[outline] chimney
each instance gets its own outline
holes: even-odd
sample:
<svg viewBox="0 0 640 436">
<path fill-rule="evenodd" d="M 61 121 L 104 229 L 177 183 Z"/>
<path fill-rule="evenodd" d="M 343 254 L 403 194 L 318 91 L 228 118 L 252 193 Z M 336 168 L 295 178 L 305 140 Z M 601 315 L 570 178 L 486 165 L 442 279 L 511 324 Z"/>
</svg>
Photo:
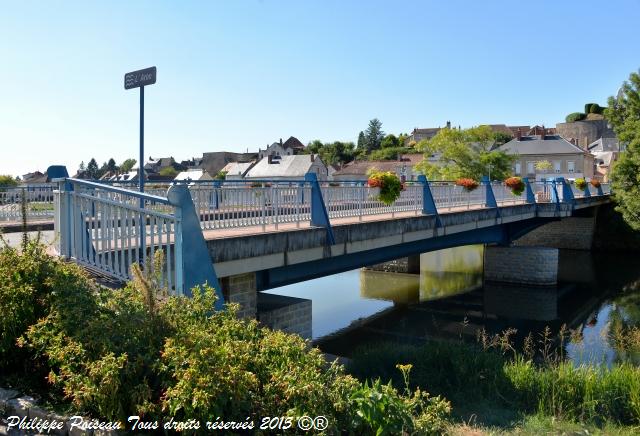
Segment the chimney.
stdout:
<svg viewBox="0 0 640 436">
<path fill-rule="evenodd" d="M 544 125 L 542 125 L 541 130 L 541 140 L 545 140 L 546 138 L 545 139 L 546 134 L 544 133 L 546 133 L 546 129 L 545 129 Z"/>
<path fill-rule="evenodd" d="M 280 145 L 281 147 L 283 143 L 282 138 L 281 137 L 279 141 Z"/>
<path fill-rule="evenodd" d="M 520 141 L 522 138 L 522 133 L 520 128 L 518 128 L 516 133 L 516 137 L 517 141 Z"/>
<path fill-rule="evenodd" d="M 447 121 L 446 126 L 447 129 L 450 129 L 451 127 L 451 122 L 449 121 Z"/>
</svg>

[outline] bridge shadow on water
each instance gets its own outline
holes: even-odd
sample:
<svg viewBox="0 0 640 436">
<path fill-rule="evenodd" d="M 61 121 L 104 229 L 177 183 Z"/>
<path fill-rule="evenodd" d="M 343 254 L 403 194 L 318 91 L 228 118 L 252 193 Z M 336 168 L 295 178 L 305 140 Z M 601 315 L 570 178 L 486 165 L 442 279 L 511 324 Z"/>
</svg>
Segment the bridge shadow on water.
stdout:
<svg viewBox="0 0 640 436">
<path fill-rule="evenodd" d="M 499 333 L 509 328 L 518 329 L 514 338 L 517 347 L 529 332 L 538 335 L 548 326 L 555 333 L 564 325 L 575 330 L 575 337 L 582 339 L 579 343 L 566 344 L 567 356 L 577 362 L 590 361 L 605 361 L 610 363 L 620 358 L 609 343 L 608 334 L 615 325 L 640 326 L 640 263 L 632 256 L 574 251 L 560 251 L 559 285 L 551 287 L 522 286 L 496 283 L 482 283 L 482 246 L 473 246 L 422 254 L 420 274 L 412 274 L 363 270 L 359 271 L 359 299 L 350 302 L 357 314 L 359 302 L 377 301 L 388 303 L 370 316 L 361 317 L 355 316 L 348 325 L 323 335 L 314 335 L 314 343 L 327 353 L 348 357 L 359 346 L 384 342 L 420 344 L 426 340 L 461 340 L 475 342 L 477 333 L 483 329 L 490 334 Z M 314 334 L 317 322 L 324 322 L 323 331 L 328 331 L 326 320 L 314 320 Z M 319 294 L 314 300 L 314 304 L 323 297 Z"/>
</svg>

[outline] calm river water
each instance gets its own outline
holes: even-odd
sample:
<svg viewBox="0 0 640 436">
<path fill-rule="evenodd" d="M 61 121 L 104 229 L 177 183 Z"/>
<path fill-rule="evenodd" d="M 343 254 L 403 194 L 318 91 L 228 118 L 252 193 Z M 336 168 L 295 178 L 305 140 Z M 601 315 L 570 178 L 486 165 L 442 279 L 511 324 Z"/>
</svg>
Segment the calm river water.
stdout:
<svg viewBox="0 0 640 436">
<path fill-rule="evenodd" d="M 610 345 L 608 333 L 621 326 L 640 326 L 640 261 L 636 255 L 560 251 L 559 285 L 553 288 L 482 284 L 483 246 L 468 246 L 422 254 L 420 275 L 358 270 L 271 290 L 272 293 L 311 299 L 313 316 L 312 326 L 314 342 L 325 352 L 347 356 L 359 345 L 384 341 L 418 343 L 426 338 L 474 341 L 478 330 L 483 328 L 489 333 L 498 333 L 508 328 L 517 328 L 516 342 L 530 332 L 539 335 L 547 325 L 555 333 L 563 324 L 576 331 L 580 341 L 566 345 L 567 356 L 576 362 L 599 361 L 610 363 L 621 358 Z M 638 356 L 623 356 L 639 362 Z"/>
</svg>

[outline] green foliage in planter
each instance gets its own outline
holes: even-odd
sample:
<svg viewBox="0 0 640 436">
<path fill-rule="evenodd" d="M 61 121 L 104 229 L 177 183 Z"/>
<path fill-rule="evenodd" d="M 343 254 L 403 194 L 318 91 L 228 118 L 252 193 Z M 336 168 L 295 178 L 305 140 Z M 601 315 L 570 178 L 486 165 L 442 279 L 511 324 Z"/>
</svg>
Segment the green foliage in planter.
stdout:
<svg viewBox="0 0 640 436">
<path fill-rule="evenodd" d="M 371 187 L 380 187 L 380 192 L 378 196 L 379 201 L 380 201 L 387 205 L 391 205 L 398 199 L 403 188 L 401 181 L 395 173 L 378 171 L 374 170 L 369 173 L 368 185 Z"/>
<path fill-rule="evenodd" d="M 580 190 L 584 190 L 587 186 L 587 183 L 585 179 L 583 178 L 577 178 L 574 183 L 575 183 L 576 188 Z"/>
</svg>

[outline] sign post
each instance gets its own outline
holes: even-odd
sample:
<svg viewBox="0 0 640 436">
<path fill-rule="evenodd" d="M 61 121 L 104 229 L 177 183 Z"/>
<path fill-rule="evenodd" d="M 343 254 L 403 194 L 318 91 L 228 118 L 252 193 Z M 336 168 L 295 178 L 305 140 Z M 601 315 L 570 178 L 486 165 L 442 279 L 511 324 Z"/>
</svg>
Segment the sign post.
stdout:
<svg viewBox="0 0 640 436">
<path fill-rule="evenodd" d="M 136 88 L 140 88 L 140 108 L 139 163 L 138 161 L 139 169 L 138 173 L 139 181 L 139 191 L 144 193 L 144 86 L 156 83 L 156 66 L 127 73 L 124 76 L 124 86 L 125 90 Z M 146 216 L 141 212 L 139 223 L 140 245 L 140 263 L 143 264 L 146 257 Z M 140 209 L 144 210 L 144 201 L 141 197 L 140 202 Z"/>
</svg>

